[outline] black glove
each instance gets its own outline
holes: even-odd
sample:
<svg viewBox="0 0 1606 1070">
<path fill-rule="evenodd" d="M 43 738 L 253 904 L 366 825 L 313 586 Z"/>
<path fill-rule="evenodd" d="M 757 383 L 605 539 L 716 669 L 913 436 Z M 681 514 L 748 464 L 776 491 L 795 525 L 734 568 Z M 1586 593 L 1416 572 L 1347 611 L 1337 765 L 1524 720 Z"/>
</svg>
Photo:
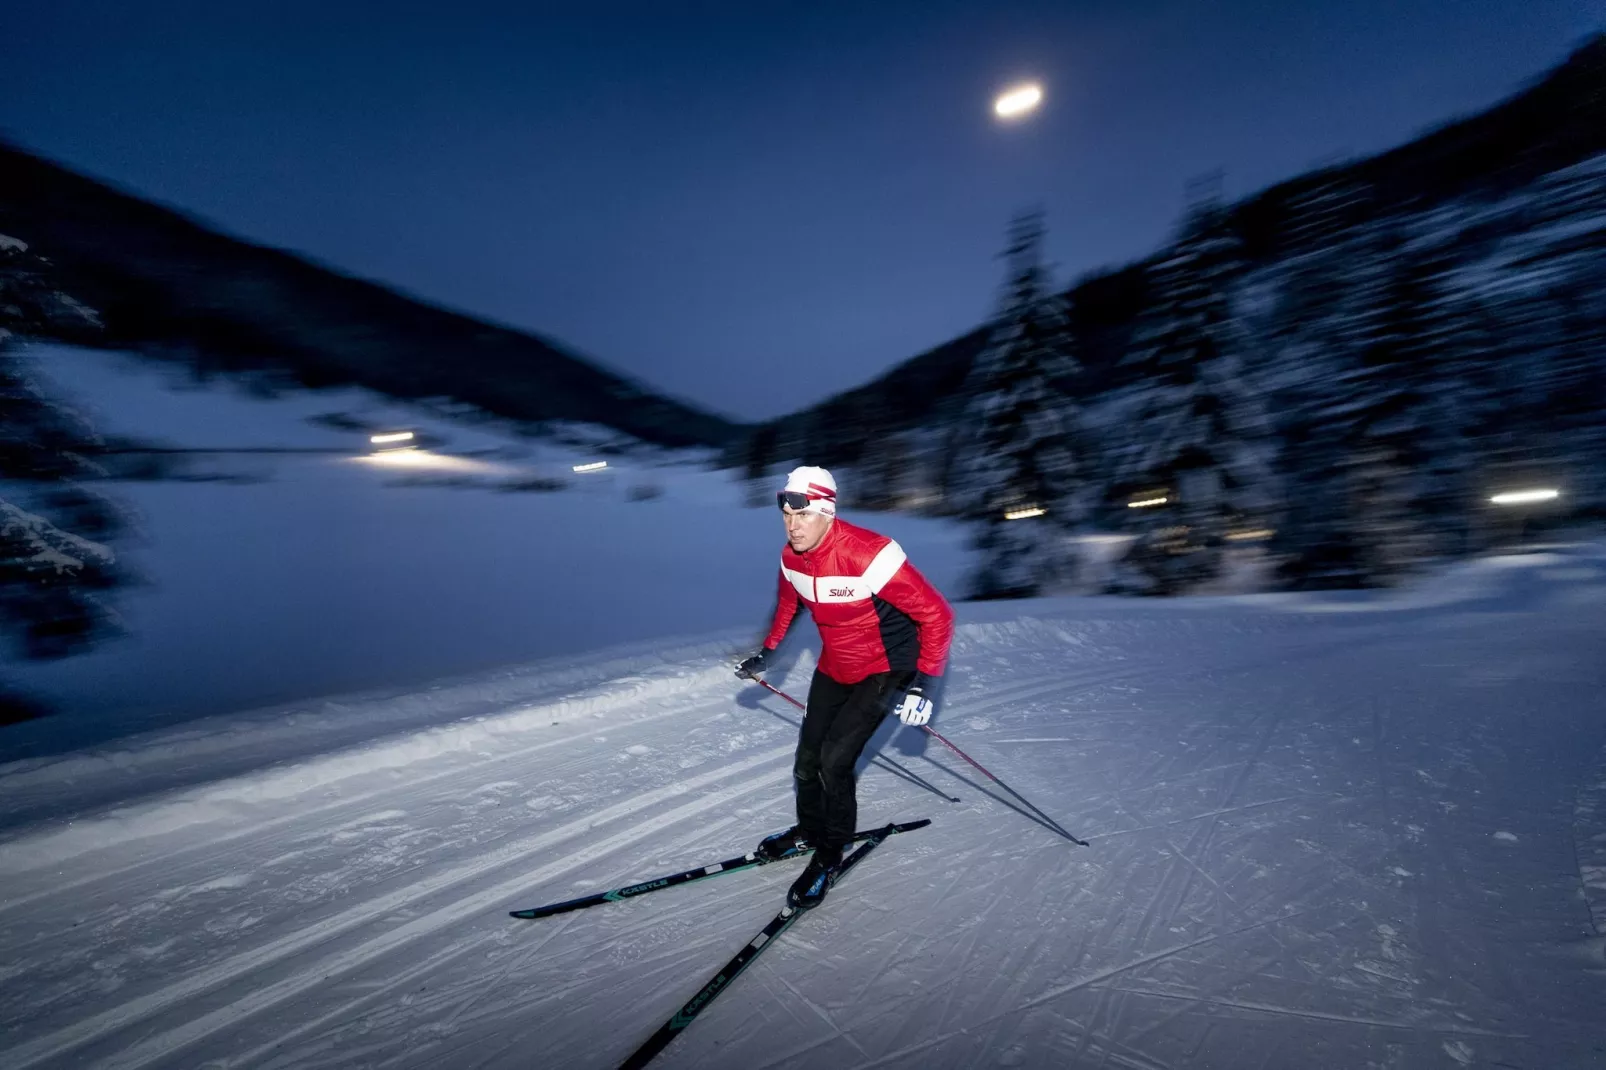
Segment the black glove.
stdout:
<svg viewBox="0 0 1606 1070">
<path fill-rule="evenodd" d="M 739 678 L 750 679 L 756 679 L 757 675 L 767 670 L 767 656 L 769 652 L 765 649 L 761 649 L 758 653 L 742 661 L 735 669 L 735 673 Z"/>
<path fill-rule="evenodd" d="M 937 679 L 923 672 L 916 671 L 907 674 L 905 678 L 895 693 L 899 694 L 912 693 L 923 696 L 928 695 L 936 687 Z"/>
</svg>

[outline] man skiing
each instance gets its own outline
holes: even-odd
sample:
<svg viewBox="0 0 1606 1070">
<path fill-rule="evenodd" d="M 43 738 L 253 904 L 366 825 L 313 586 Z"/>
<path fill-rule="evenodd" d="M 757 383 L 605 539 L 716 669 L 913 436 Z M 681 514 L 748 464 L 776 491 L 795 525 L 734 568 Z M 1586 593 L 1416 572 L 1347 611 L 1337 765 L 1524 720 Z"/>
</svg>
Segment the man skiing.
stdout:
<svg viewBox="0 0 1606 1070">
<path fill-rule="evenodd" d="M 911 565 L 896 541 L 836 518 L 836 481 L 823 467 L 794 468 L 778 498 L 788 537 L 781 554 L 778 602 L 770 631 L 760 651 L 737 665 L 736 675 L 753 680 L 767 668 L 767 656 L 780 645 L 801 604 L 812 613 L 822 639 L 821 655 L 810 688 L 794 764 L 797 798 L 797 825 L 762 841 L 757 853 L 773 859 L 793 848 L 814 849 L 810 863 L 788 892 L 788 904 L 803 910 L 824 898 L 846 846 L 852 842 L 857 820 L 855 762 L 886 714 L 895 711 L 905 725 L 925 725 L 935 708 L 929 693 L 945 666 L 953 631 L 953 611 L 940 593 Z"/>
</svg>

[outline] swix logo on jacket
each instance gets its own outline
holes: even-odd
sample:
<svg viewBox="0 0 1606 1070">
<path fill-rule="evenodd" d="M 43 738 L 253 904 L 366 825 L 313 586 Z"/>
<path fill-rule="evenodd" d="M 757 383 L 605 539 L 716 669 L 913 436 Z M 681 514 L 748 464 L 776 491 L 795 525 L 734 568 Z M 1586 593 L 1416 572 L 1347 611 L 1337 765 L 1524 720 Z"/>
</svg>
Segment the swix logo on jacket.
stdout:
<svg viewBox="0 0 1606 1070">
<path fill-rule="evenodd" d="M 814 617 L 823 641 L 819 669 L 840 684 L 854 684 L 877 672 L 918 670 L 934 677 L 942 673 L 952 639 L 953 612 L 943 597 L 908 561 L 898 542 L 837 518 L 817 547 L 800 555 L 788 545 L 782 549 L 778 604 L 765 648 L 774 650 L 784 637 L 802 603 Z"/>
</svg>

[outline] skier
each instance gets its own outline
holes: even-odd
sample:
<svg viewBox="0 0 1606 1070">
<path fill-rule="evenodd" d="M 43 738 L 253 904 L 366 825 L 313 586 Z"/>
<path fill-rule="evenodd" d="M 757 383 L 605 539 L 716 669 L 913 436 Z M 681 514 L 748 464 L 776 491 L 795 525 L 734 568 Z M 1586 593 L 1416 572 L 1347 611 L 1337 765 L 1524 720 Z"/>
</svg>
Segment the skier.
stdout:
<svg viewBox="0 0 1606 1070">
<path fill-rule="evenodd" d="M 793 848 L 813 849 L 812 859 L 788 892 L 788 904 L 803 910 L 821 902 L 857 826 L 855 763 L 887 712 L 895 712 L 906 726 L 924 725 L 935 711 L 930 692 L 943 671 L 952 637 L 953 613 L 943 596 L 910 564 L 896 541 L 836 518 L 836 482 L 825 468 L 805 466 L 793 469 L 778 497 L 788 539 L 782 550 L 778 602 L 770 631 L 760 651 L 737 665 L 736 676 L 753 680 L 767 668 L 767 656 L 780 645 L 801 603 L 809 609 L 821 634 L 822 650 L 810 687 L 794 764 L 797 798 L 797 824 L 760 842 L 757 853 L 772 859 Z"/>
</svg>

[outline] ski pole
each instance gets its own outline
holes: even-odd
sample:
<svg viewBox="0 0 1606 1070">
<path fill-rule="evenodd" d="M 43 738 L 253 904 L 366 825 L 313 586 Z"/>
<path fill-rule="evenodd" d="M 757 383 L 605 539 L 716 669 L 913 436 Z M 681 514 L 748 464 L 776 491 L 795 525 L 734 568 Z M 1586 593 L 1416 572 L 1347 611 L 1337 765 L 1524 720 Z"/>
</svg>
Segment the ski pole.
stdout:
<svg viewBox="0 0 1606 1070">
<path fill-rule="evenodd" d="M 874 755 L 872 761 L 890 768 L 911 781 L 954 803 L 963 802 L 959 798 L 948 794 L 930 782 L 890 759 L 880 755 Z M 761 678 L 753 675 L 752 680 L 771 692 L 779 696 L 806 713 L 806 706 L 791 696 L 780 690 Z"/>
<path fill-rule="evenodd" d="M 1090 846 L 1087 842 L 1075 837 L 1040 809 L 1022 796 L 1007 784 L 973 759 L 947 739 L 928 725 L 920 725 L 922 730 L 939 741 L 1009 793 L 1032 811 L 1052 829 L 1074 843 L 1081 846 Z M 805 709 L 802 703 L 757 677 L 752 678 L 761 685 L 801 709 Z"/>
<path fill-rule="evenodd" d="M 1079 839 L 1067 831 L 1040 809 L 1022 796 L 1007 784 L 969 756 L 946 738 L 928 725 L 918 726 L 929 735 L 942 743 L 1029 808 L 1053 829 L 1075 844 L 1089 846 L 1087 842 Z"/>
</svg>

